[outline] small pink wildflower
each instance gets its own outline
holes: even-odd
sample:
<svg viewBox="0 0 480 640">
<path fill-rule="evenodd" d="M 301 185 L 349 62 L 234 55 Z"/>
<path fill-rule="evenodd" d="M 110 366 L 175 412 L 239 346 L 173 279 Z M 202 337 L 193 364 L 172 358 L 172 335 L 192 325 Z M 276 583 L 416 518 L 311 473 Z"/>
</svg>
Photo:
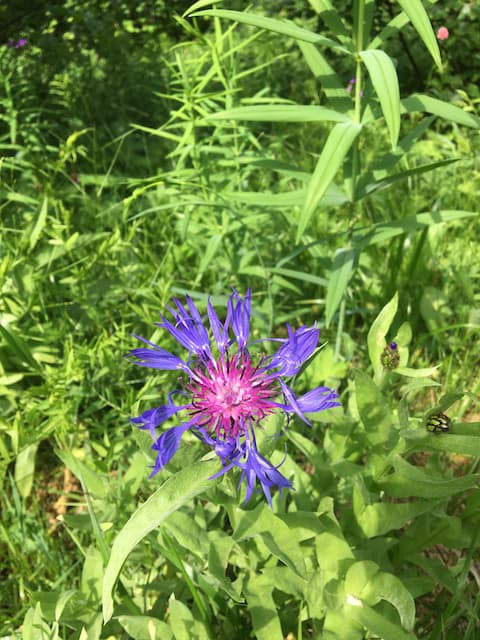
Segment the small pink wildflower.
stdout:
<svg viewBox="0 0 480 640">
<path fill-rule="evenodd" d="M 449 35 L 449 32 L 447 28 L 443 26 L 437 30 L 437 39 L 442 41 L 448 39 Z"/>
</svg>

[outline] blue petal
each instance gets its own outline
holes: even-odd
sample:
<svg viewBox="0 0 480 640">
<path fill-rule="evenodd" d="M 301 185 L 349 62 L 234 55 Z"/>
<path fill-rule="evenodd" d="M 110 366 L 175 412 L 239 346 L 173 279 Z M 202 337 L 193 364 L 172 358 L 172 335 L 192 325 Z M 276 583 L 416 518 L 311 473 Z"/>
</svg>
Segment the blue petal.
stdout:
<svg viewBox="0 0 480 640">
<path fill-rule="evenodd" d="M 178 310 L 167 307 L 175 321 L 174 325 L 163 316 L 161 316 L 163 322 L 155 324 L 168 330 L 173 337 L 183 346 L 206 362 L 211 361 L 213 357 L 211 353 L 208 332 L 203 323 L 200 315 L 192 300 L 187 296 L 189 312 L 177 298 L 173 298 Z"/>
<path fill-rule="evenodd" d="M 250 289 L 248 289 L 243 301 L 239 294 L 234 290 L 228 301 L 228 311 L 231 318 L 231 326 L 240 350 L 244 349 L 248 341 L 250 329 L 251 295 Z"/>
<path fill-rule="evenodd" d="M 159 452 L 158 453 L 150 478 L 159 471 L 167 464 L 177 451 L 184 432 L 192 426 L 192 422 L 187 422 L 186 424 L 172 427 L 161 434 L 161 435 L 151 448 Z"/>
<path fill-rule="evenodd" d="M 304 326 L 293 332 L 291 326 L 287 325 L 289 336 L 273 357 L 270 364 L 270 368 L 278 367 L 277 375 L 288 376 L 296 375 L 305 361 L 310 357 L 317 345 L 320 331 L 317 328 Z"/>
<path fill-rule="evenodd" d="M 250 443 L 247 446 L 248 450 L 246 462 L 242 466 L 242 472 L 240 482 L 245 481 L 246 485 L 246 495 L 245 504 L 249 501 L 254 489 L 257 480 L 259 481 L 265 496 L 271 508 L 272 506 L 272 500 L 270 490 L 273 487 L 277 487 L 280 494 L 283 488 L 293 489 L 292 483 L 279 472 L 277 468 L 259 454 L 255 446 Z"/>
<path fill-rule="evenodd" d="M 336 400 L 339 396 L 336 392 L 326 387 L 318 387 L 297 398 L 289 387 L 283 381 L 279 381 L 287 402 L 281 406 L 287 412 L 294 413 L 307 424 L 310 426 L 311 424 L 303 413 L 312 413 L 319 412 L 332 407 L 341 406 Z"/>
<path fill-rule="evenodd" d="M 133 335 L 138 339 L 151 346 L 151 349 L 143 348 L 134 349 L 130 351 L 131 354 L 140 361 L 132 361 L 135 365 L 167 370 L 181 369 L 189 371 L 189 369 L 182 359 L 142 337 L 134 334 Z"/>
<path fill-rule="evenodd" d="M 221 323 L 216 312 L 211 303 L 208 299 L 207 310 L 210 324 L 215 341 L 221 354 L 224 354 L 229 342 L 228 333 L 228 328 L 230 320 L 230 307 L 227 305 L 227 316 L 224 324 Z"/>
<path fill-rule="evenodd" d="M 334 391 L 326 387 L 317 387 L 296 399 L 298 405 L 301 411 L 309 413 L 318 412 L 332 407 L 341 406 L 341 403 L 336 401 L 338 394 Z"/>
<path fill-rule="evenodd" d="M 188 405 L 175 406 L 171 400 L 171 394 L 169 394 L 169 403 L 166 405 L 162 405 L 156 408 L 150 409 L 144 412 L 139 416 L 130 419 L 130 422 L 137 427 L 144 430 L 148 429 L 154 440 L 158 439 L 155 428 L 174 415 L 179 411 L 188 407 Z"/>
</svg>

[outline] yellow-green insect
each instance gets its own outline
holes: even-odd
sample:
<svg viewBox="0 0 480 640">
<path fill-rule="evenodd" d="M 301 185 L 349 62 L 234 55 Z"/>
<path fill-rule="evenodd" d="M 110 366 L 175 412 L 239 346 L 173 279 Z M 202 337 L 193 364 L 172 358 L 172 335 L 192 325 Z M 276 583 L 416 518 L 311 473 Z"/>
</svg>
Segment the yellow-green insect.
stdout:
<svg viewBox="0 0 480 640">
<path fill-rule="evenodd" d="M 426 427 L 429 432 L 436 433 L 445 433 L 449 431 L 451 426 L 451 420 L 446 414 L 442 413 L 438 413 L 430 416 L 427 421 Z"/>
</svg>

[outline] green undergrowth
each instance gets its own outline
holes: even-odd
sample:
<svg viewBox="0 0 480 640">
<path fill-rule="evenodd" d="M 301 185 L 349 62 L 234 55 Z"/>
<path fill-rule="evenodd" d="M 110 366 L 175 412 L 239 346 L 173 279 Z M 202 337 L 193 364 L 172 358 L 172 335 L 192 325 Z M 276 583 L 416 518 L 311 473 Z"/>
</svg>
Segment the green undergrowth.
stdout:
<svg viewBox="0 0 480 640">
<path fill-rule="evenodd" d="M 479 633 L 478 566 L 478 465 L 480 441 L 478 193 L 480 189 L 478 96 L 453 52 L 454 39 L 442 43 L 443 71 L 436 66 L 424 25 L 394 26 L 393 36 L 370 47 L 395 61 L 404 109 L 396 115 L 395 84 L 386 96 L 374 76 L 388 61 L 346 54 L 341 48 L 359 45 L 358 10 L 376 3 L 340 3 L 336 13 L 314 0 L 255 7 L 200 3 L 187 15 L 188 3 L 167 8 L 162 2 L 112 3 L 58 3 L 27 21 L 1 11 L 11 36 L 27 38 L 25 48 L 1 46 L 0 183 L 0 637 L 37 639 L 278 638 L 475 640 Z M 153 326 L 173 295 L 190 294 L 204 313 L 209 294 L 219 309 L 233 288 L 253 291 L 253 338 L 282 334 L 284 322 L 320 326 L 322 349 L 296 383 L 301 392 L 321 383 L 338 389 L 342 403 L 309 426 L 291 422 L 283 469 L 296 488 L 270 510 L 259 494 L 244 508 L 235 477 L 207 480 L 217 467 L 201 460 L 205 450 L 188 438 L 167 468 L 150 481 L 151 447 L 128 418 L 163 401 L 176 384 L 175 374 L 136 369 L 124 358 L 141 334 L 175 352 L 176 345 Z M 435 22 L 473 35 L 472 14 L 430 2 Z M 375 8 L 370 43 L 408 2 Z M 336 48 L 276 33 L 280 23 L 336 40 Z M 449 433 L 428 433 L 427 420 L 441 411 L 453 421 Z M 399 345 L 400 369 L 382 366 L 382 353 L 393 340 Z M 433 111 L 407 99 L 415 91 L 444 101 Z M 362 107 L 345 89 L 356 74 L 362 84 Z M 419 50 L 418 75 L 409 73 L 410 53 Z M 252 14 L 276 21 L 256 27 Z M 280 445 L 272 458 L 279 465 L 285 453 Z M 242 17 L 218 13 L 228 8 L 244 12 Z M 303 106 L 329 110 L 313 117 Z"/>
</svg>

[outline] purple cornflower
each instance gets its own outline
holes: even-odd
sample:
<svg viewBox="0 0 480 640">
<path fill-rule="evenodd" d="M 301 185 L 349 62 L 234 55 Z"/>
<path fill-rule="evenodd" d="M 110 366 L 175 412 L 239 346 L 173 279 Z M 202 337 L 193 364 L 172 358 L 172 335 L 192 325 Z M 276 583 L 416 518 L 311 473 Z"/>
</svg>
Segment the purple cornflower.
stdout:
<svg viewBox="0 0 480 640">
<path fill-rule="evenodd" d="M 293 413 L 310 425 L 304 414 L 317 412 L 339 405 L 337 393 L 326 387 L 318 387 L 297 398 L 284 379 L 296 375 L 317 346 L 320 331 L 315 327 L 301 327 L 295 331 L 288 325 L 288 338 L 274 340 L 282 344 L 273 356 L 263 355 L 254 363 L 247 347 L 250 329 L 251 294 L 249 289 L 243 299 L 235 290 L 228 299 L 225 322 L 221 322 L 209 300 L 206 310 L 215 347 L 213 351 L 209 331 L 192 299 L 186 295 L 186 305 L 174 298 L 175 308 L 167 307 L 174 321 L 161 316 L 162 322 L 156 324 L 165 329 L 189 352 L 189 359 L 185 361 L 142 337 L 135 336 L 149 346 L 130 351 L 136 365 L 165 370 L 179 370 L 183 375 L 180 391 L 169 393 L 168 404 L 146 411 L 130 421 L 136 426 L 149 431 L 154 441 L 152 448 L 158 453 L 151 477 L 163 468 L 177 451 L 183 433 L 189 430 L 214 451 L 222 463 L 222 469 L 212 477 L 219 477 L 234 467 L 241 469 L 239 486 L 246 481 L 246 503 L 250 498 L 258 480 L 271 507 L 272 503 L 270 489 L 276 486 L 280 490 L 292 487 L 292 483 L 279 472 L 277 467 L 264 458 L 257 449 L 256 429 L 262 428 L 262 420 L 280 409 L 288 416 Z M 156 427 L 181 411 L 187 416 L 184 423 L 169 428 L 157 436 Z M 185 403 L 177 406 L 172 399 L 175 392 L 185 397 Z"/>
</svg>

